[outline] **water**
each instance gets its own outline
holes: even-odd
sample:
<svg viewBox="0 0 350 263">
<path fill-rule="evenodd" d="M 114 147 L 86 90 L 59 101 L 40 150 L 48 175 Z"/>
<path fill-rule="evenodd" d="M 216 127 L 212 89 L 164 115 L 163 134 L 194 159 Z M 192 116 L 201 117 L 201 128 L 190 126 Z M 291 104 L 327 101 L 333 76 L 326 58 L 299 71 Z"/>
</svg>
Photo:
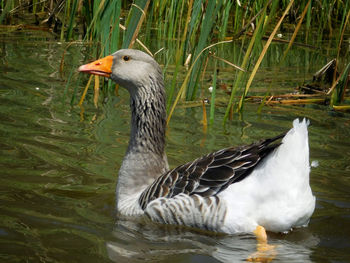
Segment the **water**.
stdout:
<svg viewBox="0 0 350 263">
<path fill-rule="evenodd" d="M 200 232 L 173 226 L 161 226 L 151 222 L 124 220 L 116 221 L 114 215 L 114 194 L 116 175 L 127 145 L 129 130 L 128 94 L 121 89 L 119 97 L 107 95 L 97 110 L 93 105 L 90 92 L 82 113 L 78 107 L 69 104 L 75 85 L 69 86 L 68 95 L 64 95 L 67 79 L 71 68 L 80 66 L 84 57 L 79 46 L 71 47 L 65 57 L 65 77 L 61 78 L 59 71 L 60 59 L 65 48 L 45 33 L 28 32 L 11 34 L 0 39 L 0 220 L 0 262 L 235 262 L 244 260 L 256 251 L 256 239 L 250 235 L 231 236 Z M 288 234 L 269 234 L 269 244 L 276 245 L 274 262 L 350 262 L 350 140 L 350 114 L 332 112 L 325 106 L 302 106 L 264 107 L 261 114 L 257 114 L 258 105 L 247 104 L 241 120 L 236 119 L 224 127 L 221 125 L 224 112 L 224 108 L 218 108 L 214 125 L 205 134 L 201 125 L 202 108 L 180 108 L 176 110 L 167 135 L 167 150 L 169 162 L 173 166 L 193 159 L 208 152 L 231 145 L 247 143 L 266 137 L 276 135 L 289 128 L 294 118 L 306 116 L 311 120 L 310 135 L 311 160 L 317 160 L 320 165 L 311 171 L 311 185 L 317 200 L 317 207 L 308 227 L 295 230 Z M 283 69 L 284 74 L 272 84 L 288 90 L 311 76 L 327 58 L 323 57 L 307 65 L 302 63 Z M 266 63 L 257 78 L 256 87 L 265 88 L 272 78 L 273 63 Z M 224 71 L 218 75 L 223 82 L 226 76 Z M 77 94 L 81 94 L 82 84 Z M 311 57 L 316 55 L 305 52 Z"/>
</svg>

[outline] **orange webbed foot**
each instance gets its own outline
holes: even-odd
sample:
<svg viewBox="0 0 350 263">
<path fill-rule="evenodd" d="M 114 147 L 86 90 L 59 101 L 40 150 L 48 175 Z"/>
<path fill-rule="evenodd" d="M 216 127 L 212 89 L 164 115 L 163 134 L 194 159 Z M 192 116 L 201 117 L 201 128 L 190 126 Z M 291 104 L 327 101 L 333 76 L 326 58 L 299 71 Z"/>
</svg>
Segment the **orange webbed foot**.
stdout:
<svg viewBox="0 0 350 263">
<path fill-rule="evenodd" d="M 248 263 L 249 262 L 271 262 L 276 256 L 275 246 L 273 245 L 269 245 L 267 242 L 267 236 L 265 228 L 259 225 L 258 225 L 254 231 L 252 232 L 255 234 L 257 241 L 257 251 L 247 258 Z"/>
</svg>

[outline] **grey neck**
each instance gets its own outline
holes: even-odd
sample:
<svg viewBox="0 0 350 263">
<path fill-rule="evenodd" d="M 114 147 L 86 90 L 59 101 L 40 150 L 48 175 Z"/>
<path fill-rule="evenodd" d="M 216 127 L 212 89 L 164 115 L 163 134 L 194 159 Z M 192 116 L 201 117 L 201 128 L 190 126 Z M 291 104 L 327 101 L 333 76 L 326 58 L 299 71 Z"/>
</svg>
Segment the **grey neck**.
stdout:
<svg viewBox="0 0 350 263">
<path fill-rule="evenodd" d="M 131 119 L 131 131 L 129 145 L 121 167 L 119 173 L 117 188 L 117 206 L 130 196 L 130 194 L 134 193 L 143 189 L 154 181 L 155 179 L 168 170 L 168 164 L 165 152 L 165 137 L 166 121 L 165 94 L 162 77 L 155 79 L 150 76 L 148 81 L 146 86 L 140 86 L 132 92 L 129 89 L 130 95 L 130 104 L 132 116 Z"/>
<path fill-rule="evenodd" d="M 165 97 L 163 83 L 153 80 L 150 76 L 150 85 L 147 87 L 139 87 L 135 93 L 131 95 L 130 102 L 130 106 L 132 114 L 131 125 L 131 132 L 128 150 L 128 153 L 135 152 L 139 152 L 152 153 L 159 156 L 164 156 L 165 138 L 166 120 Z"/>
</svg>

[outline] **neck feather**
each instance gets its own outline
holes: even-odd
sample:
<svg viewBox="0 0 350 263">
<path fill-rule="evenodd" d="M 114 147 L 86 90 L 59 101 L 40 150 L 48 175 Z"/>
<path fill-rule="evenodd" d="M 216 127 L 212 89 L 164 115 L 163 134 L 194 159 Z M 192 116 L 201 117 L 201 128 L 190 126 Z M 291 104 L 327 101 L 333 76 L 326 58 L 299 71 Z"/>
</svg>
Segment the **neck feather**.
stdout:
<svg viewBox="0 0 350 263">
<path fill-rule="evenodd" d="M 128 153 L 133 152 L 140 152 L 153 153 L 163 158 L 164 153 L 165 141 L 166 117 L 165 100 L 165 95 L 162 81 L 158 81 L 150 76 L 148 86 L 140 86 L 135 93 L 131 94 L 130 105 L 132 114 L 131 125 L 131 133 L 128 150 Z"/>
<path fill-rule="evenodd" d="M 168 164 L 165 152 L 165 136 L 166 122 L 165 93 L 161 74 L 158 79 L 150 76 L 148 81 L 142 81 L 148 85 L 144 86 L 139 86 L 134 92 L 130 92 L 130 104 L 132 116 L 131 119 L 131 131 L 128 149 L 119 172 L 117 188 L 117 202 L 118 210 L 123 206 L 130 194 L 140 191 L 153 182 L 157 178 L 168 170 Z"/>
</svg>

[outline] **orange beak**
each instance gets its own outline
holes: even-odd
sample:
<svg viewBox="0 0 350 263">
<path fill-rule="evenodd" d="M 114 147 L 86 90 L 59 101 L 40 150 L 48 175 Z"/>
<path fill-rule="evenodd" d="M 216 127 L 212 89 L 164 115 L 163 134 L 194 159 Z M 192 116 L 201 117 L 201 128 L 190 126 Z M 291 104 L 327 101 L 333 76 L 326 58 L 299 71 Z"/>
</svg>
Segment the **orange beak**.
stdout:
<svg viewBox="0 0 350 263">
<path fill-rule="evenodd" d="M 112 72 L 113 56 L 110 55 L 103 58 L 95 61 L 91 63 L 80 66 L 78 70 L 79 72 L 83 72 L 96 75 L 104 76 L 109 78 Z"/>
</svg>

